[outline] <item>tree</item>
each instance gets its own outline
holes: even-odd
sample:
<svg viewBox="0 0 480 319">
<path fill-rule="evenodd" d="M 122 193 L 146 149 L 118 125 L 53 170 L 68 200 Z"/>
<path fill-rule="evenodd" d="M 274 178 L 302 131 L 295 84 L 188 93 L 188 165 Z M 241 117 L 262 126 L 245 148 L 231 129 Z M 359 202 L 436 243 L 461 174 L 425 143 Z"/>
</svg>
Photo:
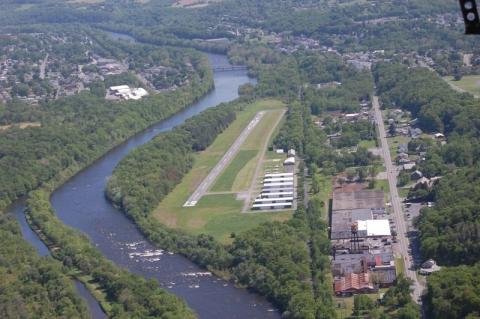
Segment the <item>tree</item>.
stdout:
<svg viewBox="0 0 480 319">
<path fill-rule="evenodd" d="M 393 123 L 390 123 L 388 131 L 390 136 L 395 136 L 396 134 L 396 126 L 395 122 L 391 122 Z"/>
<path fill-rule="evenodd" d="M 366 181 L 364 180 L 366 179 L 368 175 L 368 171 L 367 168 L 363 167 L 359 167 L 361 168 L 357 168 L 357 172 L 360 182 Z"/>
<path fill-rule="evenodd" d="M 354 305 L 353 314 L 356 316 L 362 315 L 375 307 L 373 300 L 369 297 L 365 295 L 355 295 L 354 298 Z"/>
<path fill-rule="evenodd" d="M 347 178 L 351 183 L 354 180 L 357 175 L 357 171 L 353 168 L 347 168 L 346 173 Z"/>
</svg>

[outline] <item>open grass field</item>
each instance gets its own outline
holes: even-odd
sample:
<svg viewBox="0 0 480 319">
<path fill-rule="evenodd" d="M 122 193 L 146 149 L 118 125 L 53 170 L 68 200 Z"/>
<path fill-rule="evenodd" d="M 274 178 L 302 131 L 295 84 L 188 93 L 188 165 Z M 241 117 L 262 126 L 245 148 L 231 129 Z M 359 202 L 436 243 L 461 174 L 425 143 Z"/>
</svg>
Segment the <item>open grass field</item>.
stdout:
<svg viewBox="0 0 480 319">
<path fill-rule="evenodd" d="M 354 302 L 354 298 L 353 296 L 351 297 L 334 297 L 334 303 L 336 306 L 336 311 L 339 319 L 340 318 L 354 318 L 350 316 L 353 314 Z M 380 297 L 381 294 L 385 293 L 388 289 L 379 289 L 378 293 L 364 294 L 367 296 L 373 300 L 373 301 L 377 301 Z"/>
<path fill-rule="evenodd" d="M 279 117 L 282 115 L 283 109 L 275 109 L 267 112 L 260 123 L 255 128 L 242 145 L 238 154 L 218 179 L 212 188 L 212 192 L 225 191 L 242 192 L 248 190 L 252 182 L 257 165 L 263 154 L 262 148 L 269 133 L 278 121 Z"/>
<path fill-rule="evenodd" d="M 272 129 L 272 124 L 284 110 L 285 106 L 282 102 L 275 100 L 262 100 L 254 103 L 237 113 L 237 119 L 222 133 L 217 137 L 213 144 L 204 151 L 196 154 L 193 168 L 183 179 L 181 183 L 160 203 L 153 213 L 154 217 L 169 227 L 178 228 L 192 234 L 206 233 L 225 243 L 232 241 L 229 235 L 249 229 L 265 221 L 278 220 L 282 221 L 290 218 L 292 212 L 265 212 L 249 214 L 242 214 L 243 200 L 237 200 L 235 189 L 245 189 L 249 187 L 256 165 L 255 159 L 260 157 L 260 148 L 263 143 L 262 137 L 266 138 L 268 131 Z M 220 159 L 257 112 L 263 110 L 268 111 L 242 146 L 238 154 L 227 167 L 217 180 L 211 191 L 216 193 L 205 195 L 195 207 L 182 207 L 186 200 Z"/>
<path fill-rule="evenodd" d="M 242 170 L 251 160 L 255 158 L 258 153 L 258 150 L 240 150 L 238 154 L 218 179 L 215 184 L 210 191 L 215 192 L 228 191 L 232 190 L 233 185 L 240 170 Z"/>
<path fill-rule="evenodd" d="M 358 145 L 359 147 L 363 147 L 369 149 L 369 148 L 373 148 L 377 147 L 375 140 L 361 140 Z"/>
<path fill-rule="evenodd" d="M 480 75 L 464 75 L 460 81 L 454 81 L 452 76 L 448 76 L 443 78 L 452 85 L 457 87 L 461 89 L 462 90 L 469 92 L 475 95 L 480 95 Z"/>
</svg>

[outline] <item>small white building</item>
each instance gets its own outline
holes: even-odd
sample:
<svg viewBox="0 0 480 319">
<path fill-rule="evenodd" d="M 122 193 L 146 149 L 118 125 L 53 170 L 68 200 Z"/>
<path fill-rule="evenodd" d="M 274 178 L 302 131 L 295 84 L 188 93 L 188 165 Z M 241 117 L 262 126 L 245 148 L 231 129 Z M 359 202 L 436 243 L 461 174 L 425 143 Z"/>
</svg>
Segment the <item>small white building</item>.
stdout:
<svg viewBox="0 0 480 319">
<path fill-rule="evenodd" d="M 286 159 L 283 164 L 285 166 L 295 165 L 295 157 L 290 157 Z"/>
</svg>

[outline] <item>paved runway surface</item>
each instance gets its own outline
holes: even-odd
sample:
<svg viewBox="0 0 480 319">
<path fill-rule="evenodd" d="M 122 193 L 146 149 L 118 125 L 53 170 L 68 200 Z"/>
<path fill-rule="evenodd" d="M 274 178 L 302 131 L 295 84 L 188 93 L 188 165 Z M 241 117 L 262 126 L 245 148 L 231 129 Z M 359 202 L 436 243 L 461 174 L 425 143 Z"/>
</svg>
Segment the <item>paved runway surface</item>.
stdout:
<svg viewBox="0 0 480 319">
<path fill-rule="evenodd" d="M 210 172 L 185 203 L 183 206 L 186 207 L 191 207 L 195 206 L 198 202 L 205 194 L 211 187 L 217 178 L 223 171 L 236 155 L 238 152 L 240 147 L 256 126 L 264 116 L 265 112 L 262 111 L 257 113 L 250 123 L 248 125 L 241 133 L 229 149 L 222 158 L 217 164 Z"/>
</svg>

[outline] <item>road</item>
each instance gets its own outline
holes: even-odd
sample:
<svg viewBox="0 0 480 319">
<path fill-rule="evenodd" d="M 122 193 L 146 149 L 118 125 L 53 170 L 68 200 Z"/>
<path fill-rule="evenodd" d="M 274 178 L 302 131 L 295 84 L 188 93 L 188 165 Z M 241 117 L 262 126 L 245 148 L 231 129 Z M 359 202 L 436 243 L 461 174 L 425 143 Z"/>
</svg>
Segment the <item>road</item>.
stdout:
<svg viewBox="0 0 480 319">
<path fill-rule="evenodd" d="M 259 111 L 254 117 L 244 130 L 240 134 L 228 150 L 216 165 L 209 173 L 205 178 L 200 184 L 194 192 L 188 199 L 183 206 L 186 207 L 191 207 L 195 206 L 198 202 L 205 194 L 210 189 L 212 185 L 218 177 L 237 154 L 240 147 L 253 130 L 263 117 L 266 113 L 263 111 Z"/>
<path fill-rule="evenodd" d="M 47 53 L 46 57 L 42 61 L 39 68 L 39 78 L 42 80 L 46 79 L 45 78 L 45 73 L 46 65 L 48 60 L 49 54 Z"/>
<path fill-rule="evenodd" d="M 271 138 L 276 128 L 285 114 L 286 112 L 286 108 L 278 118 L 274 125 L 272 126 L 270 131 L 265 139 L 261 149 L 260 148 L 261 155 L 257 162 L 254 174 L 251 181 L 250 186 L 246 194 L 244 205 L 242 211 L 244 213 L 248 211 L 250 207 L 253 195 L 255 191 L 257 183 L 265 157 L 266 152 Z"/>
<path fill-rule="evenodd" d="M 408 250 L 410 245 L 400 199 L 397 188 L 397 170 L 392 161 L 390 151 L 387 140 L 385 128 L 378 97 L 374 95 L 372 102 L 375 115 L 375 120 L 377 124 L 379 132 L 383 157 L 385 164 L 390 191 L 392 208 L 393 208 L 394 220 L 397 227 L 397 238 L 398 242 L 396 246 L 398 250 L 397 252 L 402 256 L 405 264 L 405 276 L 413 280 L 413 289 L 412 296 L 414 301 L 416 302 L 422 294 L 423 288 L 419 282 L 411 261 Z"/>
</svg>

